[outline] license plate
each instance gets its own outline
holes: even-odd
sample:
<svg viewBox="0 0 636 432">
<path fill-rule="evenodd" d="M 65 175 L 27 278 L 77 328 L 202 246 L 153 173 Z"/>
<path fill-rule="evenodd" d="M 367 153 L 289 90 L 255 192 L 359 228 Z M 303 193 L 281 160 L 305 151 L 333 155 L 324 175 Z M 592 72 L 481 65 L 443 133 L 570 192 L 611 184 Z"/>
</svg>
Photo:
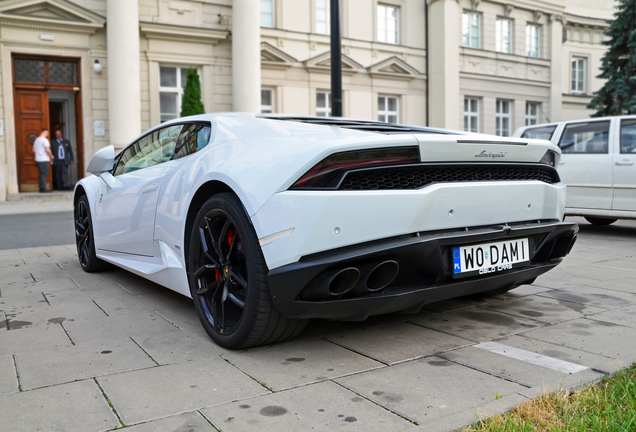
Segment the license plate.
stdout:
<svg viewBox="0 0 636 432">
<path fill-rule="evenodd" d="M 490 274 L 508 270 L 526 263 L 530 261 L 529 248 L 529 242 L 527 238 L 522 238 L 467 246 L 453 247 L 452 251 L 453 255 L 453 276 L 458 277 L 470 276 L 477 274 Z"/>
</svg>

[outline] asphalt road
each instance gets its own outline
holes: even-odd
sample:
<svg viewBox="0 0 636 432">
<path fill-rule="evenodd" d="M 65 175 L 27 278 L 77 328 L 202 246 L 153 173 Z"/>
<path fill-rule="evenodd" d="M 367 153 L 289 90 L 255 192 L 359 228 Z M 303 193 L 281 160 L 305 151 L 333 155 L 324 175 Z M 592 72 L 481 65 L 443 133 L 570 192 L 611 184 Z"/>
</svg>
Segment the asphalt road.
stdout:
<svg viewBox="0 0 636 432">
<path fill-rule="evenodd" d="M 75 241 L 73 223 L 73 212 L 57 212 L 53 213 L 23 214 L 5 215 L 0 215 L 0 250 L 46 246 L 51 246 L 73 244 Z"/>
</svg>

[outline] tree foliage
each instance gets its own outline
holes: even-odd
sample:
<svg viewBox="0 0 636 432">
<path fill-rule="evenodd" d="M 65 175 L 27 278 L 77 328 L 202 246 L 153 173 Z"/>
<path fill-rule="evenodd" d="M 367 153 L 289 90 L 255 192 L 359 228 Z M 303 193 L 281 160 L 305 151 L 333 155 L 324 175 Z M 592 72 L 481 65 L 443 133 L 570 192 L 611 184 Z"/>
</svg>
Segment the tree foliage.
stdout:
<svg viewBox="0 0 636 432">
<path fill-rule="evenodd" d="M 636 114 L 636 0 L 619 0 L 613 20 L 609 21 L 610 28 L 603 33 L 609 38 L 602 43 L 609 47 L 602 59 L 601 72 L 597 77 L 606 81 L 600 91 L 594 92 L 594 97 L 587 107 L 596 111 L 593 117 L 631 114 Z"/>
<path fill-rule="evenodd" d="M 190 68 L 187 73 L 186 85 L 184 91 L 180 116 L 182 117 L 201 114 L 205 113 L 204 107 L 201 98 L 201 88 L 199 75 L 196 69 Z"/>
</svg>

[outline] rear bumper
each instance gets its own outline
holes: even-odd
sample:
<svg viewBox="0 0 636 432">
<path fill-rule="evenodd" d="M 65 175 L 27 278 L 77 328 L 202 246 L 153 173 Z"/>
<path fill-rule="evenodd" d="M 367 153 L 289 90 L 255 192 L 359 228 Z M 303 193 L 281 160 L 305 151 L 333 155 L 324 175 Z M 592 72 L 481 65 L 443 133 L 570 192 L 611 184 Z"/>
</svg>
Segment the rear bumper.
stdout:
<svg viewBox="0 0 636 432">
<path fill-rule="evenodd" d="M 552 221 L 490 226 L 460 230 L 418 233 L 343 248 L 303 257 L 299 262 L 283 266 L 270 271 L 268 277 L 269 285 L 275 307 L 286 316 L 292 318 L 320 318 L 362 320 L 369 316 L 400 311 L 417 312 L 426 304 L 455 297 L 487 291 L 514 287 L 526 283 L 530 283 L 538 276 L 555 267 L 570 250 L 576 238 L 578 227 L 575 223 Z M 526 266 L 495 273 L 458 279 L 453 279 L 451 247 L 526 237 L 530 239 L 531 249 L 531 262 Z M 392 283 L 380 291 L 361 294 L 347 294 L 310 301 L 301 299 L 301 292 L 325 274 L 337 270 L 382 262 L 388 260 L 396 261 L 399 265 L 399 273 Z"/>
</svg>

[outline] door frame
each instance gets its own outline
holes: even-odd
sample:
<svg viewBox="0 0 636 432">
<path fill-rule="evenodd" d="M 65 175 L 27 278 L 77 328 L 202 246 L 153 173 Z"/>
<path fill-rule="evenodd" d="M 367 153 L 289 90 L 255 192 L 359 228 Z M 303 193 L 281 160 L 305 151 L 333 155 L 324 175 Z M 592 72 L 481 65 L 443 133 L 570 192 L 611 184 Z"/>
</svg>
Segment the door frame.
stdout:
<svg viewBox="0 0 636 432">
<path fill-rule="evenodd" d="M 77 128 L 78 132 L 78 144 L 81 136 L 83 155 L 77 155 L 76 163 L 82 164 L 78 166 L 79 179 L 86 175 L 84 170 L 88 162 L 87 158 L 92 157 L 94 149 L 94 140 L 90 128 L 93 122 L 93 116 L 91 107 L 92 91 L 92 60 L 91 51 L 87 49 L 60 49 L 52 47 L 27 47 L 8 44 L 4 44 L 0 49 L 0 65 L 4 79 L 2 83 L 2 92 L 5 120 L 5 140 L 6 160 L 0 161 L 0 163 L 6 163 L 6 186 L 8 194 L 19 194 L 17 167 L 15 120 L 14 109 L 14 99 L 13 64 L 12 57 L 16 55 L 37 56 L 44 58 L 62 58 L 79 59 L 78 78 L 80 93 L 78 98 L 79 108 L 76 112 L 80 124 Z"/>
</svg>

